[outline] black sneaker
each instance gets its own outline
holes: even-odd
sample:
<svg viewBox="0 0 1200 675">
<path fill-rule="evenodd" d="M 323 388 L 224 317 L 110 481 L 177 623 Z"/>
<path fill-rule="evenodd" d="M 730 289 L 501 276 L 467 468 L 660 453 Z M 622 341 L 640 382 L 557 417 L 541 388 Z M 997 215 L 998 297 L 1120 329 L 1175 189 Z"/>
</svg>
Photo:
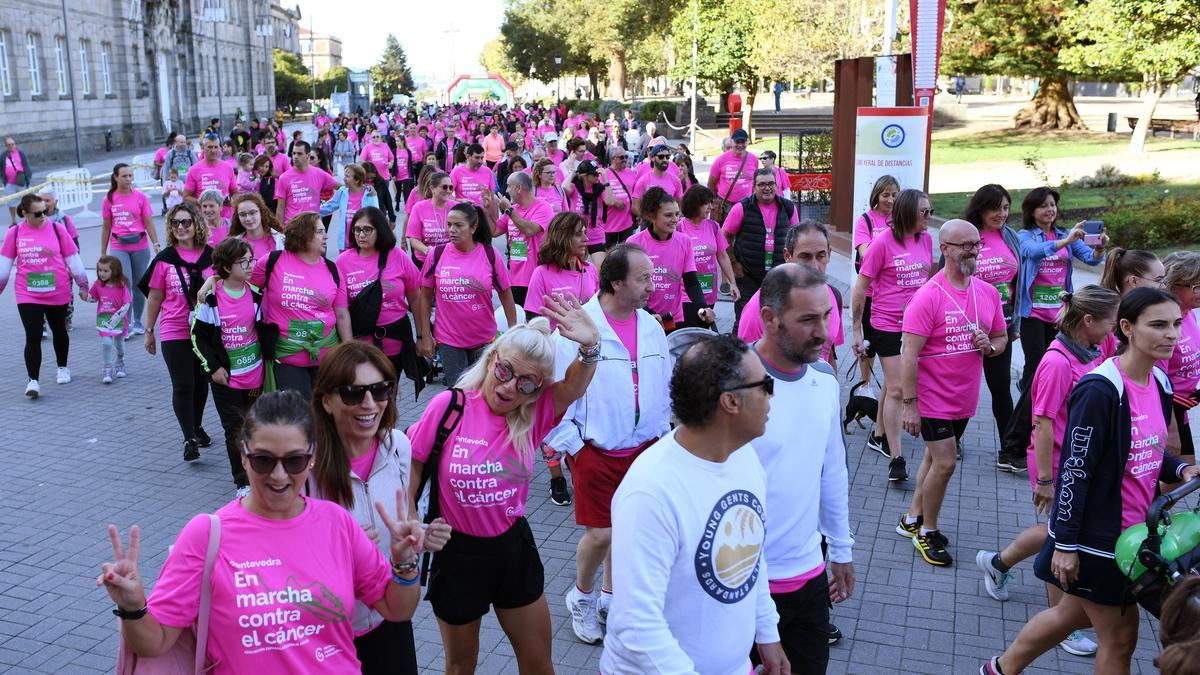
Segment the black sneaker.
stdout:
<svg viewBox="0 0 1200 675">
<path fill-rule="evenodd" d="M 194 432 L 195 434 L 195 438 L 199 447 L 204 448 L 210 447 L 212 443 L 211 439 L 202 427 L 197 427 Z"/>
<path fill-rule="evenodd" d="M 956 440 L 956 460 L 961 462 L 963 458 L 963 451 L 961 443 L 961 440 Z"/>
<path fill-rule="evenodd" d="M 200 456 L 198 441 L 194 439 L 187 439 L 184 444 L 183 458 L 185 462 L 190 462 L 198 460 Z"/>
<path fill-rule="evenodd" d="M 952 564 L 953 559 L 946 549 L 949 543 L 947 538 L 938 530 L 932 530 L 923 535 L 919 533 L 912 539 L 914 546 L 926 562 L 935 566 L 948 566 Z"/>
<path fill-rule="evenodd" d="M 1016 452 L 1001 450 L 998 456 L 996 466 L 997 470 L 1013 473 L 1019 473 L 1027 470 L 1027 458 L 1025 454 Z"/>
<path fill-rule="evenodd" d="M 550 481 L 550 498 L 553 503 L 560 506 L 566 506 L 571 504 L 572 500 L 568 490 L 565 477 L 552 477 Z"/>
<path fill-rule="evenodd" d="M 905 521 L 906 514 L 901 514 L 898 524 L 895 531 L 901 536 L 912 538 L 919 534 L 920 527 L 923 523 L 923 516 L 918 516 L 915 522 L 911 524 Z"/>
<path fill-rule="evenodd" d="M 868 439 L 866 443 L 866 448 L 874 451 L 889 459 L 891 458 L 889 445 L 886 436 L 882 437 L 872 435 Z"/>
<path fill-rule="evenodd" d="M 909 478 L 906 469 L 906 463 L 903 457 L 897 457 L 890 460 L 888 481 L 892 482 L 898 482 L 905 481 Z"/>
<path fill-rule="evenodd" d="M 838 643 L 843 637 L 841 632 L 833 623 L 829 623 L 827 627 L 827 641 L 828 645 L 833 645 Z"/>
</svg>

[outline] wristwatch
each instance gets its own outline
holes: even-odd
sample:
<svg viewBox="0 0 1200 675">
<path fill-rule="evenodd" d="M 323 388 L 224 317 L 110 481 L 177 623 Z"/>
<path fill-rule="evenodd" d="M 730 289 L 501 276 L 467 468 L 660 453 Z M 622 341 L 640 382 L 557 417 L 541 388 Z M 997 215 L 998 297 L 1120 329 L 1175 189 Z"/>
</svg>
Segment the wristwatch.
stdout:
<svg viewBox="0 0 1200 675">
<path fill-rule="evenodd" d="M 123 620 L 137 620 L 143 618 L 148 612 L 148 605 L 143 605 L 140 609 L 131 611 L 122 609 L 119 606 L 111 611 L 114 615 Z"/>
</svg>

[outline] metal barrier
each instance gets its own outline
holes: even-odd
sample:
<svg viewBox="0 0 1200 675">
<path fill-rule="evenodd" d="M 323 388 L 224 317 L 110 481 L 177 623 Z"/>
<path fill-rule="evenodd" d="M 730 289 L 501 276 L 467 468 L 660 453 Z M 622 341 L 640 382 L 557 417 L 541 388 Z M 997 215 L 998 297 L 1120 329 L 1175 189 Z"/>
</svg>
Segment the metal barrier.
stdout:
<svg viewBox="0 0 1200 675">
<path fill-rule="evenodd" d="M 78 168 L 52 172 L 47 175 L 47 182 L 55 191 L 59 209 L 66 211 L 82 208 L 85 214 L 92 200 L 92 181 L 90 171 L 82 168 Z"/>
<path fill-rule="evenodd" d="M 130 166 L 134 173 L 134 186 L 138 188 L 145 188 L 159 185 L 159 180 L 155 177 L 154 154 L 141 154 L 133 157 Z"/>
</svg>

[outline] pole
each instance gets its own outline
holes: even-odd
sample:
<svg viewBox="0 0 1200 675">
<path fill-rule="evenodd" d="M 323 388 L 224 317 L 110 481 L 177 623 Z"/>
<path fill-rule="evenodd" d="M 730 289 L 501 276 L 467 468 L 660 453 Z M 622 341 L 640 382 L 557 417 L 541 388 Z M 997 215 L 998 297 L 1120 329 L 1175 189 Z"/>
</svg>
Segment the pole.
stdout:
<svg viewBox="0 0 1200 675">
<path fill-rule="evenodd" d="M 697 89 L 698 67 L 698 0 L 693 0 L 692 4 L 693 10 L 692 63 L 693 69 L 691 81 L 692 89 L 690 107 L 690 130 L 689 147 L 694 153 L 696 150 L 696 130 L 698 125 L 697 116 Z"/>
<path fill-rule="evenodd" d="M 312 80 L 312 102 L 314 106 L 317 98 L 316 89 L 315 56 L 315 39 L 313 17 L 310 12 L 310 73 Z"/>
<path fill-rule="evenodd" d="M 61 7 L 64 26 L 64 40 L 67 52 L 64 56 L 68 67 L 68 76 L 70 81 L 71 103 L 71 110 L 73 119 L 75 148 L 78 168 L 83 168 L 80 130 L 76 103 L 73 67 L 70 52 L 70 35 L 66 0 L 61 0 Z"/>
<path fill-rule="evenodd" d="M 897 30 L 897 24 L 898 0 L 886 0 L 886 11 L 884 40 L 881 52 L 883 56 L 891 56 L 893 53 L 893 45 Z"/>
<path fill-rule="evenodd" d="M 217 76 L 216 80 L 219 108 L 219 116 L 223 123 L 224 118 L 223 107 L 222 76 L 221 60 L 219 56 L 220 50 L 217 35 L 217 22 L 214 17 L 212 23 L 214 30 L 213 39 L 214 37 L 214 65 L 216 69 Z"/>
</svg>

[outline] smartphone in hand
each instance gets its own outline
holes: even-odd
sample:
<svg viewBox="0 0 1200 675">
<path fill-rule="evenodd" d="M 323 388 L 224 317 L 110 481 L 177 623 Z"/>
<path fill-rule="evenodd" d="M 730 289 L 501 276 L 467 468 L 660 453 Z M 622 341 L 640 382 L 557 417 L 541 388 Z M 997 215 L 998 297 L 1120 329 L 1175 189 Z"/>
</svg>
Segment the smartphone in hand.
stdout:
<svg viewBox="0 0 1200 675">
<path fill-rule="evenodd" d="M 1085 235 L 1084 240 L 1086 246 L 1095 247 L 1101 245 L 1101 239 L 1104 228 L 1104 221 L 1083 221 L 1083 227 Z"/>
</svg>

